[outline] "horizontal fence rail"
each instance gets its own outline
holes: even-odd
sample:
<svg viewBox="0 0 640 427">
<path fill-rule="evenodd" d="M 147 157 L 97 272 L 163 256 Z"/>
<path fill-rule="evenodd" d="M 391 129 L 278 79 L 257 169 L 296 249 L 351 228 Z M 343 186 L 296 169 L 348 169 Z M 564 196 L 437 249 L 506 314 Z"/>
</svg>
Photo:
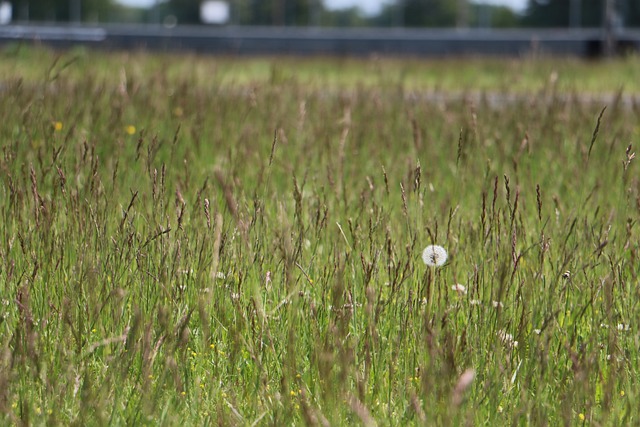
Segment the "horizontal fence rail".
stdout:
<svg viewBox="0 0 640 427">
<path fill-rule="evenodd" d="M 603 53 L 609 36 L 600 28 L 575 30 L 557 29 L 416 29 L 394 28 L 343 28 L 291 27 L 236 27 L 177 26 L 169 28 L 158 25 L 107 25 L 103 26 L 57 25 L 0 25 L 0 44 L 21 42 L 36 43 L 62 48 L 81 44 L 110 49 L 142 49 L 166 51 L 186 51 L 215 54 L 260 55 L 346 55 L 363 56 L 375 54 L 394 56 L 431 56 L 476 55 L 515 56 L 533 53 L 595 57 Z M 640 52 L 640 30 L 622 30 L 615 33 L 615 52 Z"/>
</svg>

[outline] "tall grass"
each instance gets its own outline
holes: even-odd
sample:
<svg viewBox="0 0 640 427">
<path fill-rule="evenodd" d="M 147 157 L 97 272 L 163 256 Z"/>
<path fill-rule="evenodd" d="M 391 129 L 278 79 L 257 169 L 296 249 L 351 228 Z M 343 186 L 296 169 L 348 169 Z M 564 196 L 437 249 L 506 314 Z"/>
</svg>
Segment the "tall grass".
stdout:
<svg viewBox="0 0 640 427">
<path fill-rule="evenodd" d="M 639 422 L 638 273 L 640 183 L 633 155 L 640 133 L 637 102 L 587 102 L 545 80 L 521 97 L 496 105 L 480 95 L 432 99 L 390 77 L 377 83 L 326 88 L 297 78 L 293 62 L 271 62 L 271 77 L 257 81 L 215 71 L 216 60 L 208 59 L 176 72 L 173 63 L 197 58 L 81 54 L 78 58 L 39 51 L 37 57 L 5 51 L 6 66 L 0 92 L 1 138 L 0 401 L 3 424 L 66 424 L 375 425 L 500 425 L 631 425 Z M 443 245 L 450 253 L 446 265 L 433 269 L 422 262 L 421 251 L 429 244 Z M 348 65 L 365 73 L 370 62 Z M 120 72 L 104 72 L 109 59 Z M 210 65 L 211 76 L 199 75 Z"/>
</svg>

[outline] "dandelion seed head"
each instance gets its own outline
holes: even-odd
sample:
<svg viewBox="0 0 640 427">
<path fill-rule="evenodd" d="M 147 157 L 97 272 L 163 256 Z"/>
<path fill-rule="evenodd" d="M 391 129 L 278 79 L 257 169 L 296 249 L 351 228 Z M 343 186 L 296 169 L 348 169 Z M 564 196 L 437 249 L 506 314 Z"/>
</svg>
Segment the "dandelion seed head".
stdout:
<svg viewBox="0 0 640 427">
<path fill-rule="evenodd" d="M 447 258 L 447 253 L 445 249 L 441 246 L 435 245 L 428 245 L 424 250 L 422 254 L 422 258 L 425 264 L 431 267 L 437 267 L 442 266 L 446 262 Z"/>
<path fill-rule="evenodd" d="M 460 284 L 454 284 L 456 285 L 452 285 L 451 289 L 454 291 L 455 291 L 460 295 L 466 295 L 467 293 L 466 287 L 464 285 Z"/>
</svg>

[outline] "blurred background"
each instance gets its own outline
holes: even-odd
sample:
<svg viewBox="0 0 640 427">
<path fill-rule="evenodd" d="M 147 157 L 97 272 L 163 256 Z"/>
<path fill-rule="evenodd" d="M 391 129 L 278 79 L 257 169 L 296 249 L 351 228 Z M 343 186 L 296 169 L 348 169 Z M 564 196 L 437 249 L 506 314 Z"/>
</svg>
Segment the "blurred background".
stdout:
<svg viewBox="0 0 640 427">
<path fill-rule="evenodd" d="M 0 0 L 0 45 L 20 40 L 65 47 L 81 44 L 118 49 L 184 50 L 226 54 L 367 55 L 371 54 L 432 56 L 455 55 L 520 55 L 533 52 L 588 57 L 610 56 L 640 51 L 640 0 Z"/>
<path fill-rule="evenodd" d="M 640 0 L 8 0 L 0 0 L 0 20 L 1 24 L 34 23 L 143 23 L 170 26 L 182 24 L 341 27 L 436 27 L 481 28 L 556 27 L 577 28 L 610 26 L 617 28 L 640 27 Z"/>
</svg>

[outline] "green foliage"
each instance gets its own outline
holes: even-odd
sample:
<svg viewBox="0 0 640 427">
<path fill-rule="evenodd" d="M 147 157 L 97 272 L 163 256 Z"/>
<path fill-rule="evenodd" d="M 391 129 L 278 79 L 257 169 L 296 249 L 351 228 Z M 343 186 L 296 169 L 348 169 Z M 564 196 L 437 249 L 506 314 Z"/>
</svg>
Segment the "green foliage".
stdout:
<svg viewBox="0 0 640 427">
<path fill-rule="evenodd" d="M 473 26 L 504 28 L 521 26 L 530 27 L 566 27 L 570 25 L 572 6 L 575 13 L 576 25 L 583 27 L 602 27 L 604 11 L 604 0 L 575 0 L 552 0 L 544 2 L 530 0 L 524 13 L 520 15 L 508 8 L 464 0 L 398 0 L 386 2 L 380 13 L 374 16 L 364 16 L 362 11 L 355 7 L 338 10 L 328 10 L 321 0 L 234 0 L 229 2 L 231 10 L 231 23 L 238 25 L 356 26 L 457 27 Z M 13 0 L 14 19 L 18 21 L 43 21 L 60 22 L 80 20 L 84 22 L 153 22 L 164 21 L 167 16 L 175 17 L 178 24 L 200 24 L 200 0 L 171 0 L 163 1 L 148 9 L 127 8 L 112 0 Z M 631 27 L 640 25 L 640 3 L 635 1 L 615 2 L 616 22 L 624 26 Z"/>
<path fill-rule="evenodd" d="M 598 64 L 542 60 L 425 62 L 322 60 L 253 60 L 72 52 L 64 55 L 16 49 L 1 54 L 0 193 L 0 416 L 3 424 L 185 424 L 351 425 L 355 423 L 394 425 L 577 425 L 583 420 L 600 425 L 637 425 L 639 358 L 637 342 L 640 185 L 631 143 L 640 136 L 634 111 L 625 95 L 609 96 L 606 75 L 624 76 L 638 68 L 637 59 Z M 421 249 L 434 242 L 449 250 L 448 263 L 435 270 L 421 261 Z"/>
<path fill-rule="evenodd" d="M 469 24 L 472 27 L 506 28 L 511 28 L 519 26 L 521 17 L 515 13 L 512 9 L 505 7 L 494 6 L 479 4 L 475 4 L 472 8 L 471 16 L 472 18 Z"/>
<path fill-rule="evenodd" d="M 433 27 L 436 26 L 440 27 L 455 26 L 456 20 L 456 13 L 457 3 L 444 0 L 405 0 L 403 3 L 404 8 L 403 15 L 404 26 L 413 27 L 429 26 Z"/>
<path fill-rule="evenodd" d="M 323 11 L 320 16 L 320 20 L 319 24 L 322 26 L 337 27 L 361 27 L 370 25 L 370 20 L 364 16 L 359 8 L 354 7 L 333 11 Z"/>
<path fill-rule="evenodd" d="M 200 23 L 200 0 L 169 0 L 160 6 L 160 12 L 162 16 L 171 15 L 176 16 L 177 23 L 182 24 Z"/>
<path fill-rule="evenodd" d="M 428 27 L 451 27 L 456 25 L 458 16 L 458 8 L 462 7 L 466 11 L 467 5 L 463 2 L 458 2 L 443 0 L 403 0 L 386 4 L 379 15 L 372 18 L 372 21 L 378 25 L 387 26 Z"/>
<path fill-rule="evenodd" d="M 114 4 L 112 0 L 11 0 L 13 9 L 14 19 L 20 21 L 70 21 L 78 19 L 87 22 L 101 22 L 108 21 L 113 13 L 122 9 Z"/>
<path fill-rule="evenodd" d="M 582 27 L 601 27 L 604 21 L 605 7 L 605 0 L 551 0 L 545 1 L 529 0 L 527 8 L 522 20 L 522 25 L 534 27 L 568 27 L 570 24 L 571 8 L 576 7 L 576 12 L 577 26 Z M 614 4 L 615 10 L 619 15 L 621 25 L 632 27 L 636 27 L 640 25 L 640 3 L 636 1 L 616 1 Z"/>
</svg>

